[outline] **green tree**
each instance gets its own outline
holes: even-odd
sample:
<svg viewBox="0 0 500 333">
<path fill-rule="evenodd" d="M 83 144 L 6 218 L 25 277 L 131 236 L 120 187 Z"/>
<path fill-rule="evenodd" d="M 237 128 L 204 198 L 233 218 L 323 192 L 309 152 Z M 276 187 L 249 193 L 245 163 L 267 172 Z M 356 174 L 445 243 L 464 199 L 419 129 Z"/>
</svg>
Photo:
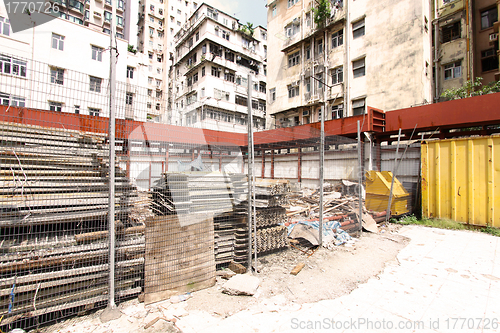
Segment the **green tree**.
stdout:
<svg viewBox="0 0 500 333">
<path fill-rule="evenodd" d="M 136 54 L 137 50 L 135 49 L 133 45 L 129 44 L 128 45 L 128 52 L 130 52 L 134 54 Z"/>
<path fill-rule="evenodd" d="M 253 36 L 255 29 L 255 28 L 252 23 L 248 22 L 240 28 L 240 31 L 247 34 L 251 36 Z"/>
<path fill-rule="evenodd" d="M 328 18 L 330 17 L 331 13 L 330 1 L 328 0 L 321 0 L 317 1 L 318 6 L 313 8 L 314 17 L 314 21 L 318 27 L 323 27 L 323 26 Z"/>
<path fill-rule="evenodd" d="M 477 77 L 475 81 L 469 80 L 461 87 L 448 89 L 443 92 L 441 96 L 451 100 L 455 99 L 459 99 L 488 94 L 496 92 L 500 92 L 500 81 L 492 82 L 484 86 L 482 83 L 483 77 Z"/>
</svg>

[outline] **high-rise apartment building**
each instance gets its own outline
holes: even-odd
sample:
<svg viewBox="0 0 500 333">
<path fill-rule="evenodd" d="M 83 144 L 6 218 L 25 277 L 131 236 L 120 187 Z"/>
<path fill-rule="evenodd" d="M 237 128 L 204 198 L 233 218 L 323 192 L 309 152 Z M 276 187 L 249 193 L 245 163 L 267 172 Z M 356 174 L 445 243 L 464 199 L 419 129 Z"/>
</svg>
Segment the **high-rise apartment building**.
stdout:
<svg viewBox="0 0 500 333">
<path fill-rule="evenodd" d="M 385 111 L 430 102 L 432 98 L 431 19 L 431 8 L 428 0 L 380 0 L 376 1 L 360 0 L 335 0 L 330 2 L 331 13 L 323 18 L 315 16 L 314 8 L 318 6 L 318 2 L 313 0 L 268 0 L 269 53 L 268 62 L 268 111 L 273 117 L 271 127 L 293 126 L 320 120 L 321 110 L 325 109 L 325 120 L 364 114 L 368 105 Z"/>
<path fill-rule="evenodd" d="M 175 35 L 181 28 L 194 11 L 199 4 L 190 0 L 138 0 L 138 20 L 137 47 L 138 51 L 146 56 L 144 67 L 148 74 L 147 86 L 148 90 L 148 100 L 147 105 L 151 116 L 156 116 L 164 114 L 166 110 L 167 89 L 168 85 L 167 79 L 169 70 L 172 63 L 171 59 L 173 56 L 173 40 Z"/>
<path fill-rule="evenodd" d="M 265 28 L 243 25 L 235 18 L 203 3 L 190 17 L 188 21 L 176 35 L 174 41 L 175 45 L 174 64 L 170 73 L 171 104 L 168 109 L 172 110 L 171 124 L 240 132 L 245 132 L 247 127 L 248 111 L 247 105 L 248 97 L 248 79 L 251 75 L 252 84 L 250 92 L 254 127 L 263 129 L 265 125 L 266 105 L 266 70 L 267 48 L 267 32 Z"/>
</svg>

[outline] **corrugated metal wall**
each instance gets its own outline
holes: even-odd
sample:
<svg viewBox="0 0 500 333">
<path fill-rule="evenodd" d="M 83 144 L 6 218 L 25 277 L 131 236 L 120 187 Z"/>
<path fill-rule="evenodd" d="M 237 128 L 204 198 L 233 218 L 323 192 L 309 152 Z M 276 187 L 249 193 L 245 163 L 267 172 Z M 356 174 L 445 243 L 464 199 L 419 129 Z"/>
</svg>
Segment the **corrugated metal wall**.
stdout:
<svg viewBox="0 0 500 333">
<path fill-rule="evenodd" d="M 488 137 L 466 138 L 430 141 L 422 143 L 422 212 L 425 217 L 445 218 L 477 225 L 500 227 L 500 136 L 492 136 Z"/>
</svg>

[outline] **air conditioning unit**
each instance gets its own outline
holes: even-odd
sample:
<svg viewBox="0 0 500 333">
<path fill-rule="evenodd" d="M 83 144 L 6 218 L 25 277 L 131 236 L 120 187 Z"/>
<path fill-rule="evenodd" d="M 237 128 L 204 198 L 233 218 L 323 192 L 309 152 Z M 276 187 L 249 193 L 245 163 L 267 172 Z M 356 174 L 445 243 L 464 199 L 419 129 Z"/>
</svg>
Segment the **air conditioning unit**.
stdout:
<svg viewBox="0 0 500 333">
<path fill-rule="evenodd" d="M 291 84 L 292 87 L 296 87 L 299 86 L 300 81 L 293 81 Z"/>
<path fill-rule="evenodd" d="M 489 35 L 489 38 L 490 42 L 495 41 L 497 41 L 498 37 L 498 33 L 493 33 Z"/>
<path fill-rule="evenodd" d="M 217 70 L 220 72 L 222 71 L 222 68 L 220 67 L 219 66 Z"/>
<path fill-rule="evenodd" d="M 224 73 L 225 71 L 225 73 L 229 73 L 229 70 L 225 69 Z"/>
<path fill-rule="evenodd" d="M 300 23 L 299 22 L 299 18 L 297 17 L 293 19 L 293 23 L 296 24 Z"/>
<path fill-rule="evenodd" d="M 241 61 L 242 57 L 241 59 L 241 56 L 238 56 L 236 57 L 238 61 Z"/>
</svg>

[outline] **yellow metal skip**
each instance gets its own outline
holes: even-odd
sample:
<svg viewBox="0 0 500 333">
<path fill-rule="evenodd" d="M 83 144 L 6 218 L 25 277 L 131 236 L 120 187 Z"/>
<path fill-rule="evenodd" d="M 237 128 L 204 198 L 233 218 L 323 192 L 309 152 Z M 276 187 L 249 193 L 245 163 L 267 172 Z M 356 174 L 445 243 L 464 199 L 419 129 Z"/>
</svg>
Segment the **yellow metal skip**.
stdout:
<svg viewBox="0 0 500 333">
<path fill-rule="evenodd" d="M 449 139 L 423 142 L 421 146 L 422 180 L 422 213 L 424 217 L 435 218 L 445 218 L 476 225 L 500 227 L 500 135 L 485 137 Z"/>
</svg>

